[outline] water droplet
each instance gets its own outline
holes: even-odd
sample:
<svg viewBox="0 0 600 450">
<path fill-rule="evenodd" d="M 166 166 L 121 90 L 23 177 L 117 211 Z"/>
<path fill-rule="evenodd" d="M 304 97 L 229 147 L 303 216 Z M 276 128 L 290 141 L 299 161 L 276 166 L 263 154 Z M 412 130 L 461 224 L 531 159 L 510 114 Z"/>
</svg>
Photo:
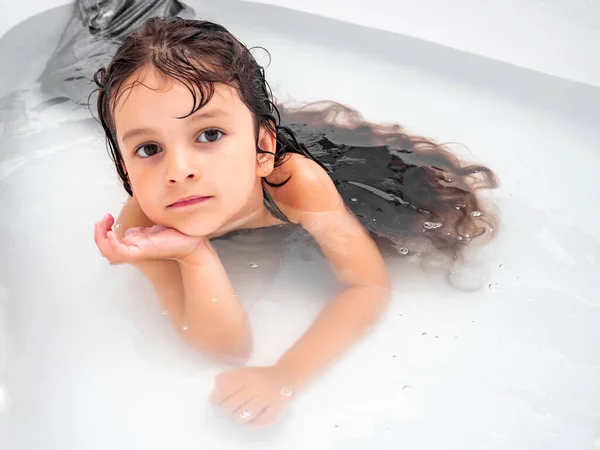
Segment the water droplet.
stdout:
<svg viewBox="0 0 600 450">
<path fill-rule="evenodd" d="M 471 214 L 472 217 L 478 217 L 482 216 L 482 212 L 480 211 L 473 211 Z"/>
<path fill-rule="evenodd" d="M 498 268 L 499 266 L 499 268 L 503 268 L 503 264 L 499 264 Z"/>
<path fill-rule="evenodd" d="M 385 434 L 389 435 L 393 433 L 392 432 L 391 428 L 387 427 L 385 427 L 384 430 Z"/>
<path fill-rule="evenodd" d="M 237 297 L 237 294 L 235 293 L 232 294 L 233 297 Z"/>
<path fill-rule="evenodd" d="M 392 358 L 397 358 L 398 355 L 393 355 Z"/>
<path fill-rule="evenodd" d="M 487 287 L 488 287 L 488 290 L 493 291 L 499 290 L 498 289 L 498 283 L 489 283 Z"/>
<path fill-rule="evenodd" d="M 436 222 L 424 222 L 423 225 L 424 228 L 429 230 L 433 229 L 436 229 L 442 227 L 442 223 Z"/>
<path fill-rule="evenodd" d="M 359 200 L 356 198 L 353 198 L 349 199 L 353 202 L 355 202 Z"/>
<path fill-rule="evenodd" d="M 427 333 L 423 332 L 421 335 L 421 336 L 426 337 L 428 336 Z"/>
<path fill-rule="evenodd" d="M 596 438 L 592 443 L 592 450 L 600 450 L 600 438 Z"/>
<path fill-rule="evenodd" d="M 404 387 L 403 385 L 402 391 L 408 393 L 412 392 L 412 387 L 409 385 L 405 385 Z"/>
<path fill-rule="evenodd" d="M 252 269 L 257 268 L 258 266 L 258 264 L 254 263 L 250 263 L 249 266 Z"/>
<path fill-rule="evenodd" d="M 409 253 L 409 249 L 405 247 L 403 247 L 399 249 L 399 252 L 403 255 L 407 255 Z"/>
<path fill-rule="evenodd" d="M 217 302 L 218 300 L 218 298 L 214 297 L 212 297 L 211 300 L 211 302 Z"/>
<path fill-rule="evenodd" d="M 372 219 L 373 222 L 376 222 L 376 219 Z"/>
<path fill-rule="evenodd" d="M 281 395 L 288 397 L 292 396 L 293 392 L 292 389 L 288 388 L 284 388 L 280 391 Z"/>
<path fill-rule="evenodd" d="M 437 335 L 436 334 L 435 339 L 438 339 L 440 337 Z"/>
<path fill-rule="evenodd" d="M 163 310 L 161 314 L 163 315 L 167 315 L 168 313 L 168 311 L 167 310 Z"/>
<path fill-rule="evenodd" d="M 122 226 L 122 224 L 118 223 L 116 224 L 115 224 L 114 228 L 117 229 L 121 228 Z"/>
<path fill-rule="evenodd" d="M 183 325 L 182 328 L 183 331 L 187 331 L 188 330 L 188 326 L 187 325 Z"/>
</svg>

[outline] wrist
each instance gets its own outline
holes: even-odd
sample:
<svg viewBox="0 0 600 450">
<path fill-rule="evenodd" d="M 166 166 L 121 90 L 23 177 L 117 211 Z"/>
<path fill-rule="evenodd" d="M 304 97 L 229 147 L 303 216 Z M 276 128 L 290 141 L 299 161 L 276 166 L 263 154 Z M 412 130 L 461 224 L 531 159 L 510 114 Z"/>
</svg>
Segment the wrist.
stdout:
<svg viewBox="0 0 600 450">
<path fill-rule="evenodd" d="M 275 370 L 280 374 L 280 378 L 285 381 L 287 387 L 293 390 L 294 393 L 298 393 L 304 390 L 305 386 L 310 383 L 311 376 L 303 368 L 281 358 L 274 366 Z"/>
<path fill-rule="evenodd" d="M 203 267 L 208 266 L 220 261 L 216 252 L 208 239 L 203 239 L 193 251 L 181 257 L 177 258 L 177 260 L 182 267 L 188 267 L 192 268 L 197 267 Z"/>
</svg>

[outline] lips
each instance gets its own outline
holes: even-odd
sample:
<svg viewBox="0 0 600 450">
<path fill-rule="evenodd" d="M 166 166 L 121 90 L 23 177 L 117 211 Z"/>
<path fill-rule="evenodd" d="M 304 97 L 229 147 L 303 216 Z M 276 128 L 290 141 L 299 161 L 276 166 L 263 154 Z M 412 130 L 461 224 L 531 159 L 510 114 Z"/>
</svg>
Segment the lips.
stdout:
<svg viewBox="0 0 600 450">
<path fill-rule="evenodd" d="M 190 196 L 182 198 L 173 203 L 167 206 L 170 208 L 173 207 L 180 207 L 187 206 L 200 203 L 205 201 L 211 198 L 210 196 L 201 196 L 195 195 L 197 196 Z"/>
</svg>

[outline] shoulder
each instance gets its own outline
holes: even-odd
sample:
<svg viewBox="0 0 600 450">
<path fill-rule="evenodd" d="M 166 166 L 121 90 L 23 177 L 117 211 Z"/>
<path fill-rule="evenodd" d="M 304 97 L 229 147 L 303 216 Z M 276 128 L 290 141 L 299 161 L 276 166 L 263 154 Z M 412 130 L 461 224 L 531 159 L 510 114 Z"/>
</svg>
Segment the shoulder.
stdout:
<svg viewBox="0 0 600 450">
<path fill-rule="evenodd" d="M 271 184 L 277 184 L 285 182 L 282 186 L 269 188 L 269 193 L 280 209 L 294 222 L 299 222 L 301 213 L 312 212 L 325 212 L 337 208 L 343 202 L 329 174 L 318 164 L 309 158 L 299 154 L 288 154 L 282 164 L 275 169 L 268 179 Z"/>
</svg>

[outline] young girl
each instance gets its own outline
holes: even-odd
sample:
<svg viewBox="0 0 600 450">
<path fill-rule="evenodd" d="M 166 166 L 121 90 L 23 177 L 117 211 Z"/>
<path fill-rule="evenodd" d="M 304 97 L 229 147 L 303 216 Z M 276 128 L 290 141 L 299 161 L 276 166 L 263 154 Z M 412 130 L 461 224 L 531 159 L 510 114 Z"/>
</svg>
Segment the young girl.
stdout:
<svg viewBox="0 0 600 450">
<path fill-rule="evenodd" d="M 394 221 L 403 232 L 377 230 L 371 217 L 367 217 L 371 235 L 349 208 L 355 198 L 346 203 L 340 194 L 345 188 L 360 189 L 365 179 L 349 180 L 341 154 L 353 148 L 321 142 L 322 163 L 313 156 L 291 128 L 282 125 L 262 70 L 246 47 L 221 26 L 207 21 L 152 18 L 122 43 L 107 68 L 98 70 L 94 78 L 99 88 L 98 111 L 115 167 L 130 198 L 116 220 L 108 214 L 95 225 L 95 241 L 102 254 L 113 264 L 129 263 L 138 268 L 152 283 L 175 328 L 188 343 L 211 357 L 230 362 L 245 362 L 252 350 L 252 333 L 246 312 L 226 273 L 210 241 L 234 230 L 270 227 L 286 223 L 299 224 L 314 237 L 345 289 L 331 300 L 303 336 L 271 367 L 240 367 L 218 375 L 210 400 L 236 420 L 256 427 L 276 421 L 296 394 L 304 389 L 314 377 L 358 340 L 385 311 L 390 299 L 390 282 L 383 259 L 371 236 L 386 237 L 398 245 L 417 228 L 428 233 L 437 248 L 456 257 L 465 241 L 485 232 L 477 199 L 469 187 L 468 178 L 477 173 L 491 174 L 484 168 L 461 168 L 446 151 L 425 140 L 406 136 L 395 126 L 368 137 L 387 155 L 389 174 L 374 191 L 379 200 L 411 213 L 410 217 L 398 212 Z M 296 115 L 308 125 L 320 113 L 302 112 Z M 405 153 L 413 162 L 397 164 Z M 431 164 L 423 164 L 423 158 L 433 158 Z M 409 250 L 400 246 L 400 254 Z"/>
</svg>

